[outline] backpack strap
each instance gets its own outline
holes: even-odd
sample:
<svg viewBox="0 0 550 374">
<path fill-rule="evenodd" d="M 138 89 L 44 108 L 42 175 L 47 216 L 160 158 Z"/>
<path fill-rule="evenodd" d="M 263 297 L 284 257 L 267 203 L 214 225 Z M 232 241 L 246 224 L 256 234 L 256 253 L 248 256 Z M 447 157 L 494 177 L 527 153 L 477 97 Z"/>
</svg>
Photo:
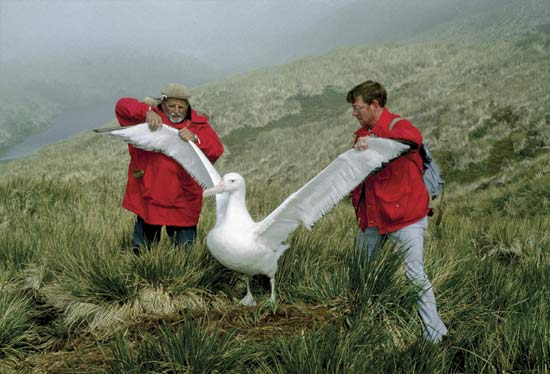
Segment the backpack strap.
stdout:
<svg viewBox="0 0 550 374">
<path fill-rule="evenodd" d="M 399 121 L 403 120 L 403 118 L 399 116 L 398 116 L 394 118 L 393 118 L 388 128 L 390 132 Z M 421 175 L 423 175 L 424 170 L 418 167 L 418 166 L 415 161 L 411 158 L 411 156 L 409 152 L 408 152 L 403 156 L 408 159 L 416 165 Z M 413 149 L 412 144 L 412 142 L 404 142 L 403 140 L 403 143 L 408 145 L 412 147 L 410 148 Z M 419 152 L 421 147 L 418 147 Z"/>
<path fill-rule="evenodd" d="M 420 150 L 421 147 L 419 147 L 414 143 L 410 141 L 401 140 L 397 139 L 392 139 L 407 145 L 411 147 L 411 150 L 415 150 L 416 149 Z M 390 132 L 399 121 L 404 120 L 404 118 L 398 116 L 391 120 L 389 127 L 388 125 L 388 129 Z M 409 153 L 405 154 L 408 155 L 408 154 Z"/>
<path fill-rule="evenodd" d="M 389 130 L 391 131 L 395 125 L 395 124 L 401 120 L 402 120 L 402 118 L 398 116 L 393 119 L 392 120 L 389 126 Z"/>
<path fill-rule="evenodd" d="M 444 193 L 444 185 L 443 185 L 440 197 L 439 205 L 437 215 L 436 222 L 436 226 L 438 226 L 441 224 L 442 218 L 444 211 L 445 206 Z M 431 201 L 431 196 L 430 199 Z"/>
<path fill-rule="evenodd" d="M 354 206 L 356 215 L 356 216 L 359 220 L 358 216 L 358 212 L 360 208 L 361 204 L 362 204 L 366 197 L 365 198 L 366 193 L 365 188 L 365 181 L 363 181 L 360 195 L 358 202 L 356 206 Z"/>
</svg>

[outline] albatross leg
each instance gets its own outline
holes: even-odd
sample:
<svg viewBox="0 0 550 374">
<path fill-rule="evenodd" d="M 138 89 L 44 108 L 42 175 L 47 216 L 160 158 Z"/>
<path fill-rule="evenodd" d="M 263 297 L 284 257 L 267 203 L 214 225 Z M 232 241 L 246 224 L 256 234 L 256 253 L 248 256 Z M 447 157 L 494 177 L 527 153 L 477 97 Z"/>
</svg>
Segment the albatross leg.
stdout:
<svg viewBox="0 0 550 374">
<path fill-rule="evenodd" d="M 244 277 L 246 283 L 247 289 L 247 293 L 244 298 L 240 301 L 240 304 L 247 306 L 255 306 L 257 305 L 250 290 L 249 279 L 248 275 Z"/>
<path fill-rule="evenodd" d="M 275 304 L 276 300 L 275 287 L 275 278 L 273 277 L 270 278 L 271 288 L 271 296 L 269 300 L 269 301 L 271 304 Z"/>
</svg>

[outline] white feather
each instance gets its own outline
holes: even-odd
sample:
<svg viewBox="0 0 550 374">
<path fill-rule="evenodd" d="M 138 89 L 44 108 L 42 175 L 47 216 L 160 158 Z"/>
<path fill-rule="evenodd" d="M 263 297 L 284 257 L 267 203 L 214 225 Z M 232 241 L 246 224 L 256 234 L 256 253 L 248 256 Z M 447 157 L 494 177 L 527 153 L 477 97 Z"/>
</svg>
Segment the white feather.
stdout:
<svg viewBox="0 0 550 374">
<path fill-rule="evenodd" d="M 204 194 L 216 194 L 216 224 L 207 236 L 207 244 L 212 255 L 228 268 L 249 275 L 261 273 L 270 276 L 272 284 L 271 302 L 275 300 L 274 278 L 278 259 L 288 247 L 285 242 L 290 234 L 302 223 L 308 229 L 367 177 L 408 150 L 408 146 L 393 140 L 373 137 L 366 140 L 369 149 L 362 151 L 351 149 L 341 154 L 321 172 L 288 198 L 261 222 L 254 222 L 246 208 L 244 179 L 236 173 L 228 173 L 222 178 L 198 147 L 181 139 L 174 128 L 163 126 L 158 130 L 150 132 L 147 123 L 112 131 L 109 134 L 121 137 L 138 148 L 161 152 L 175 159 L 200 185 L 208 187 Z M 254 300 L 249 290 L 247 281 L 248 294 L 241 302 L 247 305 L 255 305 Z"/>
<path fill-rule="evenodd" d="M 141 149 L 161 152 L 177 161 L 200 185 L 206 188 L 212 187 L 220 181 L 221 177 L 211 163 L 193 142 L 187 142 L 181 139 L 178 135 L 178 130 L 172 127 L 164 125 L 155 131 L 151 131 L 146 123 L 137 125 L 124 127 L 111 131 L 110 134 L 121 137 L 127 142 Z"/>
<path fill-rule="evenodd" d="M 174 159 L 204 188 L 210 188 L 217 184 L 221 181 L 221 177 L 213 165 L 199 148 L 192 142 L 183 141 L 178 134 L 178 130 L 165 124 L 155 131 L 151 131 L 147 123 L 137 125 L 124 127 L 106 132 L 107 134 L 119 137 L 138 148 L 145 150 L 160 152 Z M 223 211 L 227 196 L 222 195 L 216 198 L 217 211 Z"/>
<path fill-rule="evenodd" d="M 367 139 L 368 149 L 364 151 L 360 151 L 353 149 L 348 150 L 340 155 L 322 171 L 301 188 L 286 199 L 281 205 L 262 221 L 258 223 L 258 232 L 268 244 L 274 248 L 288 237 L 301 223 L 308 229 L 325 214 L 329 212 L 338 202 L 348 194 L 369 175 L 380 169 L 387 163 L 396 158 L 408 150 L 408 146 L 393 140 L 375 137 Z"/>
</svg>

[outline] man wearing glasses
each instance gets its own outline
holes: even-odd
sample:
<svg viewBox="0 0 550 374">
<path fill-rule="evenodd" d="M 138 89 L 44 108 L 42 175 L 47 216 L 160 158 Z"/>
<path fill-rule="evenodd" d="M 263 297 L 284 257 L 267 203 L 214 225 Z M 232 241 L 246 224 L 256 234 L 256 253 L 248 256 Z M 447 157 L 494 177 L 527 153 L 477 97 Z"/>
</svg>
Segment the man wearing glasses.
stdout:
<svg viewBox="0 0 550 374">
<path fill-rule="evenodd" d="M 202 209 L 202 188 L 175 160 L 161 153 L 142 150 L 129 145 L 130 160 L 126 192 L 122 205 L 126 209 L 136 214 L 133 239 L 133 250 L 137 255 L 141 249 L 160 240 L 162 226 L 166 226 L 166 232 L 175 246 L 192 245 L 196 235 L 196 226 Z M 191 94 L 187 88 L 179 84 L 170 83 L 160 90 L 161 97 L 157 99 L 148 98 L 147 102 L 131 98 L 123 98 L 118 101 L 115 108 L 116 117 L 122 127 L 147 122 L 152 132 L 164 124 L 178 129 L 182 141 L 193 141 L 213 164 L 220 157 L 224 150 L 222 143 L 208 122 L 208 118 L 199 114 L 191 108 L 189 101 Z"/>
<path fill-rule="evenodd" d="M 352 106 L 352 114 L 358 121 L 361 127 L 355 132 L 354 148 L 360 150 L 368 149 L 364 139 L 370 136 L 374 136 L 399 140 L 411 145 L 412 151 L 388 164 L 379 172 L 366 178 L 353 192 L 352 198 L 360 228 L 356 241 L 356 250 L 366 251 L 368 258 L 388 239 L 396 244 L 403 257 L 407 278 L 422 289 L 419 302 L 420 315 L 424 325 L 424 339 L 437 344 L 447 333 L 447 328 L 441 320 L 437 310 L 434 294 L 430 281 L 424 271 L 423 260 L 423 237 L 428 224 L 427 216 L 429 211 L 429 196 L 423 181 L 423 163 L 418 150 L 422 143 L 422 134 L 409 120 L 401 119 L 386 108 L 387 92 L 382 84 L 369 80 L 351 89 L 347 95 L 347 100 Z"/>
</svg>

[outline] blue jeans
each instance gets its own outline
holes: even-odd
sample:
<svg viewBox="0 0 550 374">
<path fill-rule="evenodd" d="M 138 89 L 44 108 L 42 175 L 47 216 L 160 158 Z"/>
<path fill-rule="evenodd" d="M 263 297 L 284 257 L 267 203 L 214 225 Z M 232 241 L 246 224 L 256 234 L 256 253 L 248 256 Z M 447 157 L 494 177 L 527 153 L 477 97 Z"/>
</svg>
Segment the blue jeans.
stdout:
<svg viewBox="0 0 550 374">
<path fill-rule="evenodd" d="M 376 227 L 368 227 L 365 231 L 359 230 L 355 245 L 356 250 L 366 250 L 369 258 L 376 248 L 381 246 L 386 239 L 395 242 L 399 251 L 403 254 L 403 257 L 407 278 L 422 289 L 419 302 L 419 313 L 425 327 L 424 332 L 424 336 L 428 341 L 436 343 L 440 341 L 448 332 L 438 313 L 436 305 L 434 293 L 430 282 L 424 271 L 423 258 L 423 247 L 424 233 L 428 225 L 427 217 L 425 217 L 410 225 L 391 233 L 384 235 L 380 235 Z"/>
<path fill-rule="evenodd" d="M 161 235 L 162 225 L 152 225 L 145 222 L 140 216 L 136 216 L 136 220 L 134 228 L 133 245 L 134 253 L 138 254 L 141 248 L 148 247 L 159 242 Z M 186 227 L 166 226 L 166 231 L 172 243 L 176 246 L 191 246 L 194 242 L 196 235 L 196 226 Z"/>
</svg>

